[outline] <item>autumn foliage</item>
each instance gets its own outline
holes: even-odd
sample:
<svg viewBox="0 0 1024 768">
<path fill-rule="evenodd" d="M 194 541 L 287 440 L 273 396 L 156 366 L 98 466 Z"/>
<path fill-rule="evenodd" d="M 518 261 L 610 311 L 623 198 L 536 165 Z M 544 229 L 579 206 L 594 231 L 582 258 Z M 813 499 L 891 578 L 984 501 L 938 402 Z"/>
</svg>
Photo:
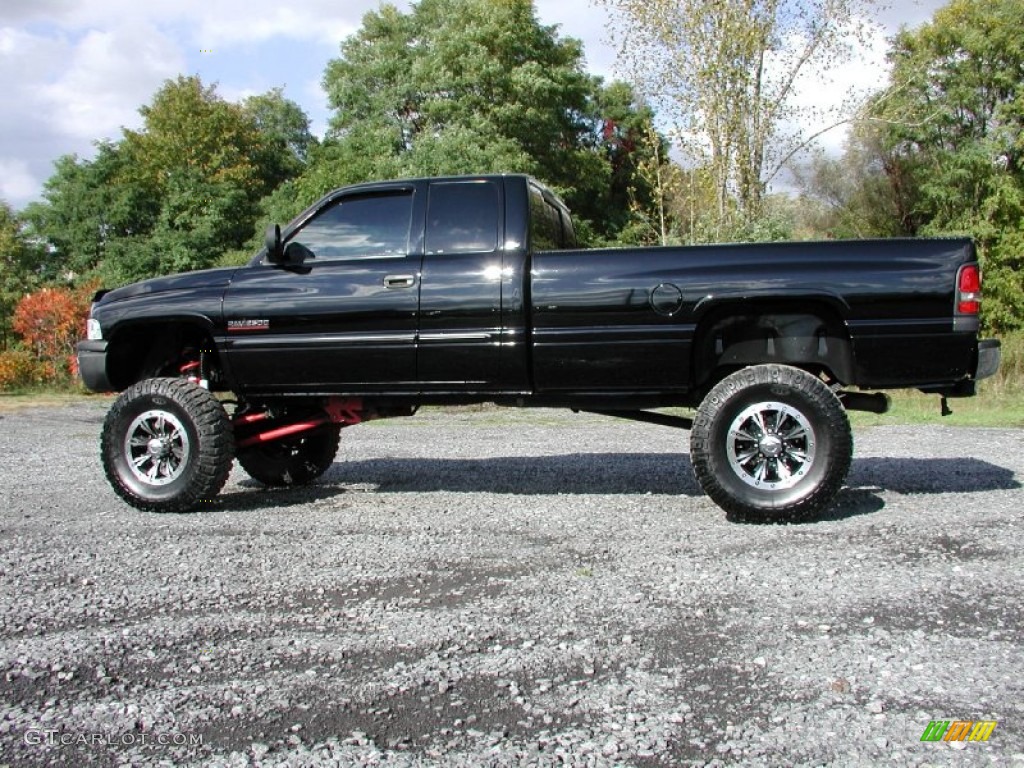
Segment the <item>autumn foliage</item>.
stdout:
<svg viewBox="0 0 1024 768">
<path fill-rule="evenodd" d="M 93 287 L 89 285 L 75 290 L 61 287 L 47 287 L 25 296 L 16 306 L 13 317 L 12 328 L 23 339 L 23 349 L 4 352 L 0 357 L 0 390 L 46 383 L 62 383 L 76 375 L 75 344 L 84 337 Z"/>
<path fill-rule="evenodd" d="M 43 365 L 28 351 L 23 349 L 13 349 L 0 352 L 0 391 L 16 390 L 33 387 L 43 384 L 45 379 L 45 373 Z"/>
</svg>

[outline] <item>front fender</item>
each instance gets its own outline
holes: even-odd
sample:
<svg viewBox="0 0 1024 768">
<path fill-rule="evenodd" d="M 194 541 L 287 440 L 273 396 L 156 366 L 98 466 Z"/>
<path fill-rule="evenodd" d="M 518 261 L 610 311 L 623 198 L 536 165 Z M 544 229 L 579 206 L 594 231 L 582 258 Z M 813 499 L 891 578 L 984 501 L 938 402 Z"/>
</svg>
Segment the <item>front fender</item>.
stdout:
<svg viewBox="0 0 1024 768">
<path fill-rule="evenodd" d="M 115 391 L 107 376 L 106 362 L 108 342 L 104 340 L 90 340 L 78 343 L 76 351 L 79 373 L 84 385 L 90 390 L 98 393 Z"/>
</svg>

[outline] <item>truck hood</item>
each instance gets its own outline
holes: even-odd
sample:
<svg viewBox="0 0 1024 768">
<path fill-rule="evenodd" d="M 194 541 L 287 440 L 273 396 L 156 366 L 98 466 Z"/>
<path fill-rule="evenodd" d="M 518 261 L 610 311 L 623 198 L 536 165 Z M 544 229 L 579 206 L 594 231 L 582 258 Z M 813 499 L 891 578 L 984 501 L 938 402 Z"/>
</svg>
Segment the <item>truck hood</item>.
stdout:
<svg viewBox="0 0 1024 768">
<path fill-rule="evenodd" d="M 194 290 L 198 288 L 214 289 L 220 287 L 226 287 L 240 267 L 229 267 L 190 272 L 164 277 L 155 278 L 131 284 L 102 294 L 98 303 L 106 304 L 131 298 L 177 291 Z"/>
</svg>

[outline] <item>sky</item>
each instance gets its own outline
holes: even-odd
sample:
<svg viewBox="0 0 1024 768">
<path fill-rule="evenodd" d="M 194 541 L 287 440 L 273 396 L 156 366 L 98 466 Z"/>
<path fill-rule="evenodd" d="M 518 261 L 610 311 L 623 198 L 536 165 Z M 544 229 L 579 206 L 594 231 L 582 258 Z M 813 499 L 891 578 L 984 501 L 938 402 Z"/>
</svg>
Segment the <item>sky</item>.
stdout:
<svg viewBox="0 0 1024 768">
<path fill-rule="evenodd" d="M 330 113 L 320 83 L 328 61 L 339 56 L 339 42 L 359 29 L 364 13 L 378 9 L 380 0 L 304 0 L 294 3 L 269 0 L 1 0 L 0 5 L 0 78 L 6 101 L 0 113 L 0 198 L 17 210 L 41 196 L 44 181 L 52 175 L 54 161 L 66 153 L 92 158 L 96 140 L 119 139 L 123 128 L 136 129 L 142 124 L 137 108 L 149 102 L 165 80 L 197 73 L 206 84 L 216 84 L 219 95 L 233 101 L 278 87 L 309 114 L 315 135 L 323 136 Z M 806 82 L 800 98 L 810 102 L 827 101 L 845 92 L 846 87 L 873 88 L 885 83 L 886 36 L 904 25 L 913 27 L 928 20 L 943 0 L 896 0 L 879 18 L 883 25 L 873 43 L 863 47 L 861 62 L 844 68 L 832 84 Z M 608 40 L 606 12 L 588 0 L 534 0 L 541 24 L 558 25 L 559 35 L 583 40 L 588 72 L 614 79 L 616 54 Z M 842 133 L 826 135 L 824 144 L 834 151 L 842 142 Z M 400 0 L 392 3 L 403 9 L 410 3 Z"/>
</svg>

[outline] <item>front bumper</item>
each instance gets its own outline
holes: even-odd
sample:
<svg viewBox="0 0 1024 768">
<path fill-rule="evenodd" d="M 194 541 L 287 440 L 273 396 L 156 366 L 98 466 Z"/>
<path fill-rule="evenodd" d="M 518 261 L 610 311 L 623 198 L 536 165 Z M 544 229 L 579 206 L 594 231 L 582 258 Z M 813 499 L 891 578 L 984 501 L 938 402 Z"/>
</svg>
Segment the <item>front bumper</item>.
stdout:
<svg viewBox="0 0 1024 768">
<path fill-rule="evenodd" d="M 107 377 L 106 360 L 108 342 L 103 340 L 91 340 L 79 342 L 76 349 L 79 371 L 84 384 L 90 390 L 96 392 L 109 392 L 114 390 Z"/>
<path fill-rule="evenodd" d="M 984 340 L 980 340 L 978 344 L 978 358 L 975 372 L 972 378 L 976 381 L 993 376 L 998 370 L 1001 360 L 1001 344 L 999 340 L 989 339 Z"/>
</svg>

